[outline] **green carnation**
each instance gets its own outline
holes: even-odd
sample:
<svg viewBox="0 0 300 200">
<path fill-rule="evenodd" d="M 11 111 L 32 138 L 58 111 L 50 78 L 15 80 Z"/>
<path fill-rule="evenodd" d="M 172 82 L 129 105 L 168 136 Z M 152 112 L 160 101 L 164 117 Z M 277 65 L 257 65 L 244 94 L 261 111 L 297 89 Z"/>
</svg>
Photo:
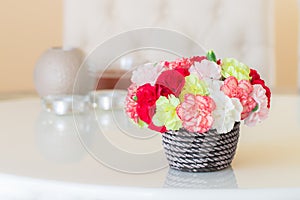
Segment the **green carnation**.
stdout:
<svg viewBox="0 0 300 200">
<path fill-rule="evenodd" d="M 229 76 L 233 76 L 237 78 L 239 81 L 242 80 L 250 80 L 250 75 L 249 77 L 250 72 L 250 68 L 246 65 L 240 62 L 233 58 L 226 58 L 222 60 L 222 69 L 221 73 L 224 78 L 228 78 Z"/>
<path fill-rule="evenodd" d="M 192 94 L 196 95 L 198 94 L 204 96 L 209 95 L 209 92 L 207 84 L 202 80 L 199 79 L 196 75 L 192 74 L 189 74 L 191 75 L 185 77 L 185 84 L 179 96 L 181 103 L 184 99 L 185 94 Z"/>
<path fill-rule="evenodd" d="M 178 130 L 182 127 L 182 123 L 180 119 L 177 114 L 176 109 L 177 107 L 180 103 L 179 99 L 177 98 L 173 95 L 169 95 L 169 99 L 164 96 L 160 96 L 160 97 L 156 102 L 156 112 L 152 119 L 153 123 L 157 126 L 165 126 L 167 130 Z"/>
</svg>

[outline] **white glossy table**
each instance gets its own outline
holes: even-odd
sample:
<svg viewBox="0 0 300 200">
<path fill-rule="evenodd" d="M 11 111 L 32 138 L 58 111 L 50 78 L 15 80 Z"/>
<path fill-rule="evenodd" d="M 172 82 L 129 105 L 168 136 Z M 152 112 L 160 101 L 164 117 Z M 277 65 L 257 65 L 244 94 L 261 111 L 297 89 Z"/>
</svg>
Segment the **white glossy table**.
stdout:
<svg viewBox="0 0 300 200">
<path fill-rule="evenodd" d="M 32 97 L 0 101 L 1 138 L 0 143 L 0 199 L 154 199 L 193 199 L 197 196 L 206 199 L 254 199 L 300 199 L 300 96 L 278 96 L 274 95 L 272 103 L 272 108 L 269 119 L 259 126 L 252 128 L 242 126 L 237 153 L 231 168 L 213 173 L 184 173 L 169 169 L 162 148 L 160 135 L 138 129 L 128 122 L 121 111 L 98 111 L 74 116 L 57 116 L 41 110 L 40 99 Z"/>
</svg>

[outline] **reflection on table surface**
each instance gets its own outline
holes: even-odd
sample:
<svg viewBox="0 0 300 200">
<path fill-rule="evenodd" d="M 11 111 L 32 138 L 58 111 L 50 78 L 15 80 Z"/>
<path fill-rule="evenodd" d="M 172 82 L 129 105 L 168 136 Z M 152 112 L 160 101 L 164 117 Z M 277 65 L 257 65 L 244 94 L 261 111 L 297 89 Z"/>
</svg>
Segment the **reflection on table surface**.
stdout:
<svg viewBox="0 0 300 200">
<path fill-rule="evenodd" d="M 148 130 L 141 130 L 129 121 L 122 110 L 104 111 L 99 110 L 77 115 L 57 116 L 40 110 L 40 99 L 32 98 L 4 101 L 0 102 L 1 135 L 4 139 L 0 141 L 0 174 L 11 174 L 38 179 L 105 185 L 176 188 L 237 188 L 300 187 L 300 148 L 299 144 L 300 138 L 300 98 L 296 96 L 274 96 L 270 118 L 261 125 L 254 128 L 242 127 L 237 153 L 231 168 L 212 173 L 189 173 L 176 171 L 168 168 L 161 143 L 161 136 Z"/>
<path fill-rule="evenodd" d="M 237 182 L 235 176 L 233 169 L 230 166 L 229 168 L 218 171 L 207 173 L 194 173 L 184 172 L 172 169 L 169 169 L 166 178 L 164 185 L 164 187 L 169 188 L 182 188 L 205 189 L 221 189 L 238 188 Z"/>
<path fill-rule="evenodd" d="M 74 125 L 74 120 L 72 115 L 60 117 L 51 113 L 45 111 L 41 111 L 36 121 L 35 131 L 36 137 L 36 143 L 39 150 L 44 157 L 48 160 L 59 163 L 69 163 L 76 162 L 80 161 L 87 152 L 83 149 L 77 135 L 77 131 Z M 77 128 L 86 133 L 82 135 L 84 135 L 87 141 L 91 141 L 92 137 L 90 127 L 87 123 L 86 126 L 80 126 Z"/>
</svg>

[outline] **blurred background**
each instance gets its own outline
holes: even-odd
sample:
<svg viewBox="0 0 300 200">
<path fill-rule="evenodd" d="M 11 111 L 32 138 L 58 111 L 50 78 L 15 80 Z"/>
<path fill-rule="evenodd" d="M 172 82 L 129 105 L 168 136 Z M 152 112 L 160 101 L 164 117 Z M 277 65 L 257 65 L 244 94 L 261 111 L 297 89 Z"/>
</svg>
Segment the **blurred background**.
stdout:
<svg viewBox="0 0 300 200">
<path fill-rule="evenodd" d="M 15 0 L 1 0 L 0 15 L 0 94 L 36 94 L 33 79 L 33 73 L 37 60 L 42 53 L 51 47 L 60 46 L 67 48 L 75 47 L 81 49 L 86 55 L 100 43 L 119 33 L 137 28 L 148 27 L 159 27 L 177 31 L 190 37 L 208 49 L 214 49 L 219 57 L 235 57 L 250 66 L 258 69 L 275 93 L 296 93 L 300 87 L 298 64 L 298 51 L 299 45 L 298 40 L 299 8 L 297 0 L 218 0 L 111 0 L 29 0 L 25 1 Z"/>
</svg>

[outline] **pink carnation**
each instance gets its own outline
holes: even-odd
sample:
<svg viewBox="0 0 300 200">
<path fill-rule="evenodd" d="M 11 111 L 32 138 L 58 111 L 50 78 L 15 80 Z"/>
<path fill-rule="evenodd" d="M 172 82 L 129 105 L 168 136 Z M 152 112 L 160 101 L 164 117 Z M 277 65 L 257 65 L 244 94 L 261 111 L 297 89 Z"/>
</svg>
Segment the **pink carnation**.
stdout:
<svg viewBox="0 0 300 200">
<path fill-rule="evenodd" d="M 203 60 L 207 59 L 206 56 L 194 56 L 190 58 L 190 60 L 193 66 L 194 63 L 195 65 L 195 62 L 201 62 Z"/>
<path fill-rule="evenodd" d="M 138 123 L 138 119 L 139 119 L 137 112 L 137 103 L 134 99 L 136 96 L 137 89 L 137 85 L 134 83 L 129 86 L 127 95 L 125 100 L 125 104 L 126 106 L 125 111 L 130 118 L 135 122 Z"/>
<path fill-rule="evenodd" d="M 253 87 L 249 81 L 245 80 L 238 81 L 235 77 L 231 76 L 227 78 L 226 78 L 224 82 L 224 84 L 221 88 L 221 89 L 225 94 L 231 98 L 238 98 L 240 101 L 243 107 L 243 112 L 242 110 L 241 118 L 242 120 L 248 117 L 251 112 L 255 107 L 257 103 L 255 101 L 250 95 L 253 90 Z"/>
<path fill-rule="evenodd" d="M 183 122 L 183 127 L 189 131 L 192 132 L 196 132 L 203 133 L 207 131 L 212 127 L 213 121 L 212 112 L 215 108 L 215 104 L 214 102 L 210 97 L 206 96 L 196 95 L 190 94 L 186 94 L 184 97 L 184 101 L 179 105 L 177 109 L 177 113 L 180 118 Z"/>
<path fill-rule="evenodd" d="M 257 108 L 255 108 L 245 120 L 245 124 L 248 126 L 255 126 L 257 123 L 262 121 L 268 117 L 268 111 L 269 113 L 268 104 L 268 98 L 266 94 L 266 90 L 264 89 L 262 85 L 257 84 L 252 87 L 254 87 L 253 91 L 251 95 L 257 103 Z"/>
<path fill-rule="evenodd" d="M 191 61 L 189 58 L 182 58 L 178 59 L 174 60 L 176 61 L 168 62 L 167 61 L 163 64 L 165 64 L 165 66 L 171 69 L 177 69 L 181 68 L 185 69 L 189 69 L 193 63 Z"/>
</svg>

